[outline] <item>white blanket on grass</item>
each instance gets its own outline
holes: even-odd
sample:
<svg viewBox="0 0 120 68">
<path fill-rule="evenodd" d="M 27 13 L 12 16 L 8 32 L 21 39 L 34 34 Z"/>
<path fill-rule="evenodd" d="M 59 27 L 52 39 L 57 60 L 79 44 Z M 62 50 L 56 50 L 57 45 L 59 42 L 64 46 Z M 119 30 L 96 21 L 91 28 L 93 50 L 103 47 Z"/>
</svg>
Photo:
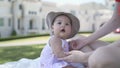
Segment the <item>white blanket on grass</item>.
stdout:
<svg viewBox="0 0 120 68">
<path fill-rule="evenodd" d="M 40 68 L 40 61 L 39 63 L 40 58 L 39 57 L 35 59 L 31 59 L 23 58 L 17 61 L 13 62 L 9 62 L 4 64 L 0 64 L 0 68 Z"/>
</svg>

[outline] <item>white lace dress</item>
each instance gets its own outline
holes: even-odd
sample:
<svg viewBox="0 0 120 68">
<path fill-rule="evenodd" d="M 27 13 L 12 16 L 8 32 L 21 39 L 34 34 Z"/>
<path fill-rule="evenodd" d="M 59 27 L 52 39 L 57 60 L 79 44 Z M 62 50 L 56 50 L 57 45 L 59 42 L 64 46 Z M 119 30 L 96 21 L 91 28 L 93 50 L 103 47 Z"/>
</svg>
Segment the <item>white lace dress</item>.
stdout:
<svg viewBox="0 0 120 68">
<path fill-rule="evenodd" d="M 58 60 L 58 59 L 53 53 L 51 48 L 49 44 L 49 40 L 48 42 L 44 48 L 43 49 L 41 53 L 40 60 L 40 68 L 61 68 L 70 64 L 71 64 L 77 67 L 78 68 L 84 68 L 82 64 L 78 63 L 69 63 L 64 61 Z M 68 52 L 69 50 L 69 46 L 67 41 L 65 40 L 60 39 L 62 40 L 62 46 L 65 52 Z"/>
</svg>

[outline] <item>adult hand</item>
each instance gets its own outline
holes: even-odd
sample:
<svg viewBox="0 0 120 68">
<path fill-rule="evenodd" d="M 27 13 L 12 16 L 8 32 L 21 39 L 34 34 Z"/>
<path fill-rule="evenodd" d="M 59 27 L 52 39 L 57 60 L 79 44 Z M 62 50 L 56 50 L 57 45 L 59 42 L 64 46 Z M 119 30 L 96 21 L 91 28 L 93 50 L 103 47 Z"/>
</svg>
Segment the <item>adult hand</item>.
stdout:
<svg viewBox="0 0 120 68">
<path fill-rule="evenodd" d="M 87 43 L 84 37 L 84 39 L 82 38 L 80 38 L 76 40 L 77 47 L 75 48 L 78 49 L 82 49 Z"/>
<path fill-rule="evenodd" d="M 84 53 L 80 51 L 74 50 L 72 51 L 64 53 L 68 56 L 61 58 L 59 58 L 59 60 L 63 60 L 69 62 L 79 62 L 84 63 L 85 59 L 85 53 Z"/>
<path fill-rule="evenodd" d="M 84 46 L 88 44 L 88 42 L 86 38 L 87 37 L 79 37 L 79 39 L 73 40 L 70 42 L 70 45 L 72 49 L 77 50 L 75 49 L 79 50 L 77 49 L 82 49 Z"/>
</svg>

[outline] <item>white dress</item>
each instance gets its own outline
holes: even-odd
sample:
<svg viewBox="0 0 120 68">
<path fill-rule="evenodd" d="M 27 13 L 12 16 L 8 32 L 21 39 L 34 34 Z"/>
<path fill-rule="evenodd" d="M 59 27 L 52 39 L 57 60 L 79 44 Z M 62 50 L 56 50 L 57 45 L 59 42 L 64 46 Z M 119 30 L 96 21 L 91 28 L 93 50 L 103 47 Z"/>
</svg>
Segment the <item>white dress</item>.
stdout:
<svg viewBox="0 0 120 68">
<path fill-rule="evenodd" d="M 43 49 L 41 53 L 40 60 L 40 68 L 61 68 L 71 64 L 76 67 L 79 68 L 84 68 L 84 66 L 82 64 L 78 63 L 69 63 L 64 61 L 58 60 L 58 59 L 53 53 L 51 48 L 49 44 L 49 40 L 48 43 L 46 45 Z M 66 53 L 67 52 L 69 51 L 69 46 L 67 41 L 65 40 L 60 39 L 62 40 L 62 47 Z"/>
</svg>

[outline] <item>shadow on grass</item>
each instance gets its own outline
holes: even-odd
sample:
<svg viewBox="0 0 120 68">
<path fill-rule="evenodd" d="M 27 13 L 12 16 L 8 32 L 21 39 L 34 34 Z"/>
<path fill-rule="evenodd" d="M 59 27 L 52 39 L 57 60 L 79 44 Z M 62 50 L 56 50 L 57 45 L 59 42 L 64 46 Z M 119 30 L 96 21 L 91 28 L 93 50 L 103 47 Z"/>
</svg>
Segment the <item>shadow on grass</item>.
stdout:
<svg viewBox="0 0 120 68">
<path fill-rule="evenodd" d="M 36 45 L 26 46 L 19 46 L 5 47 L 0 47 L 0 64 L 7 62 L 14 61 L 16 61 L 22 58 L 25 58 L 34 59 L 40 56 L 41 51 L 44 46 L 44 44 L 40 45 Z"/>
</svg>

